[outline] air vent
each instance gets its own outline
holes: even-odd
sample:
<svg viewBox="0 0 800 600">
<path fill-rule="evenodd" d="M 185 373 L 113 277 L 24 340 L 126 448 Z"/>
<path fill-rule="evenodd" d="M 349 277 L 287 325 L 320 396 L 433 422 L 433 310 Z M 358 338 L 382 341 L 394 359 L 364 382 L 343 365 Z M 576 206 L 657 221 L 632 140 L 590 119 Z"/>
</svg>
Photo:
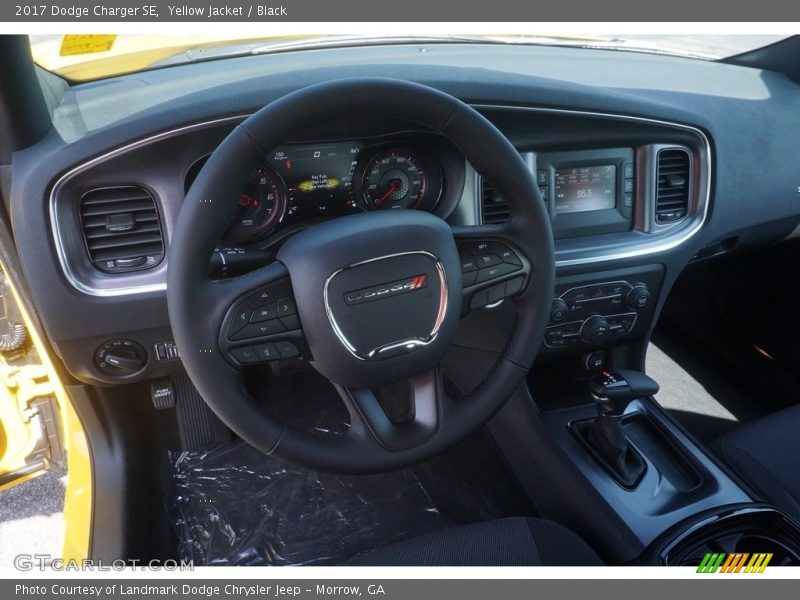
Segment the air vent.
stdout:
<svg viewBox="0 0 800 600">
<path fill-rule="evenodd" d="M 481 179 L 481 198 L 484 224 L 503 224 L 508 220 L 510 213 L 506 200 L 498 194 L 489 181 Z"/>
<path fill-rule="evenodd" d="M 160 263 L 164 256 L 164 243 L 158 213 L 153 196 L 145 188 L 127 187 L 97 189 L 84 194 L 80 201 L 79 209 L 83 233 L 89 255 L 96 268 L 107 273 L 120 273 L 151 268 Z"/>
<path fill-rule="evenodd" d="M 667 224 L 676 222 L 686 217 L 688 211 L 690 182 L 690 156 L 687 151 L 680 149 L 661 150 L 658 154 L 657 190 L 655 216 L 656 222 L 660 224 Z"/>
</svg>

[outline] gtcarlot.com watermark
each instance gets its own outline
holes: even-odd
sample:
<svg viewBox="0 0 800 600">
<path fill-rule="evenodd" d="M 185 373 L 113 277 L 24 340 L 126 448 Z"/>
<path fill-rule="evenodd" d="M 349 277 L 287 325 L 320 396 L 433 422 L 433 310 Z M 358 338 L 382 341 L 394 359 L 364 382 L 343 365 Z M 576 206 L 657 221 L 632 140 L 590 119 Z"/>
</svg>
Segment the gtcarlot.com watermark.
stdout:
<svg viewBox="0 0 800 600">
<path fill-rule="evenodd" d="M 15 568 L 20 571 L 123 571 L 131 569 L 142 570 L 185 571 L 194 571 L 193 561 L 168 559 L 143 561 L 132 559 L 107 561 L 86 559 L 78 560 L 71 559 L 67 560 L 47 554 L 20 554 L 15 557 L 13 563 Z"/>
</svg>

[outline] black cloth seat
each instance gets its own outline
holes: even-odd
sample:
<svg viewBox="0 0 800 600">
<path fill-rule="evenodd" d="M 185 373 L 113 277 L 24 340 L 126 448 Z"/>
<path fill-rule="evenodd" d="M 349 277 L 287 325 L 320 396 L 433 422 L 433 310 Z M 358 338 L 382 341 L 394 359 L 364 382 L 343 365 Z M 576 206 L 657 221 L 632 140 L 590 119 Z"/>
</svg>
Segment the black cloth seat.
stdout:
<svg viewBox="0 0 800 600">
<path fill-rule="evenodd" d="M 599 566 L 603 563 L 590 547 L 572 531 L 554 522 L 536 518 L 507 518 L 451 528 L 408 540 L 360 555 L 349 561 L 349 565 L 372 566 Z"/>
<path fill-rule="evenodd" d="M 715 449 L 722 460 L 726 463 L 746 482 L 766 500 L 796 520 L 800 522 L 800 467 L 797 462 L 800 451 L 800 404 L 766 416 L 741 426 L 726 434 L 717 441 Z"/>
</svg>

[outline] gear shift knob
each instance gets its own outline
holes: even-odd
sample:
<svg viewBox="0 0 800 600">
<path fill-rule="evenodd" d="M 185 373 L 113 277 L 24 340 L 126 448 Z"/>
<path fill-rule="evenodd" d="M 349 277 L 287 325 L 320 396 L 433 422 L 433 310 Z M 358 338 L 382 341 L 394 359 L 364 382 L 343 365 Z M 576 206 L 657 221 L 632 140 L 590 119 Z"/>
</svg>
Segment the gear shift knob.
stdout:
<svg viewBox="0 0 800 600">
<path fill-rule="evenodd" d="M 635 399 L 646 396 L 650 396 L 658 392 L 659 387 L 656 381 L 640 372 L 629 370 L 617 370 L 613 371 L 603 371 L 593 376 L 589 382 L 590 391 L 597 405 L 598 413 L 609 416 L 621 416 L 630 402 Z"/>
<path fill-rule="evenodd" d="M 623 486 L 632 490 L 643 477 L 646 470 L 646 464 L 639 454 L 632 448 L 626 436 L 622 417 L 628 405 L 632 400 L 657 393 L 659 386 L 653 379 L 639 372 L 630 370 L 617 370 L 613 371 L 603 371 L 593 376 L 589 382 L 590 392 L 596 403 L 598 416 L 592 421 L 585 439 L 597 457 Z"/>
</svg>

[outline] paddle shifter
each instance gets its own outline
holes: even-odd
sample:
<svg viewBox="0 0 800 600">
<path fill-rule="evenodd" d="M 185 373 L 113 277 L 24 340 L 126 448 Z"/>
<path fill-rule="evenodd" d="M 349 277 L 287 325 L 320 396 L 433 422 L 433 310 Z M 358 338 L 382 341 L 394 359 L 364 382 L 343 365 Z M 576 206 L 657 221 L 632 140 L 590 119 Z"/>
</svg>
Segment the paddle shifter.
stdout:
<svg viewBox="0 0 800 600">
<path fill-rule="evenodd" d="M 660 386 L 651 378 L 639 372 L 628 370 L 617 370 L 615 371 L 603 371 L 593 376 L 589 382 L 591 393 L 596 403 L 598 416 L 591 424 L 586 435 L 586 440 L 599 459 L 604 462 L 615 477 L 626 487 L 634 488 L 643 475 L 646 467 L 644 462 L 637 452 L 630 446 L 623 429 L 622 418 L 629 403 L 635 399 L 655 394 Z"/>
</svg>

